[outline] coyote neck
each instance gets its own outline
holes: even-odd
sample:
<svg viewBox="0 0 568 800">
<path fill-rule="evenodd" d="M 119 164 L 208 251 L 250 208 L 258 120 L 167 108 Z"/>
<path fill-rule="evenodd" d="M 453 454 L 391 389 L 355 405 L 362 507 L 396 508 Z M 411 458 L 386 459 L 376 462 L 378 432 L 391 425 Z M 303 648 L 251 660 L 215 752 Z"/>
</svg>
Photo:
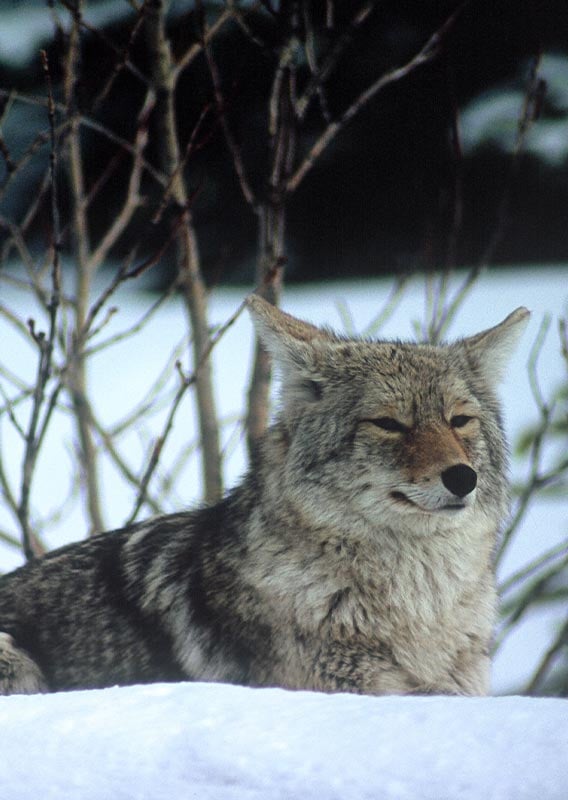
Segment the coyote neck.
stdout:
<svg viewBox="0 0 568 800">
<path fill-rule="evenodd" d="M 402 626 L 410 630 L 436 630 L 447 619 L 455 620 L 458 608 L 472 604 L 492 586 L 491 554 L 494 531 L 476 526 L 457 527 L 450 535 L 414 535 L 382 526 L 379 518 L 375 526 L 345 508 L 344 517 L 332 523 L 311 508 L 306 508 L 295 494 L 286 493 L 285 440 L 278 429 L 270 433 L 281 446 L 279 451 L 272 442 L 270 464 L 259 463 L 260 482 L 255 476 L 256 491 L 260 493 L 260 502 L 251 508 L 247 536 L 255 562 L 249 566 L 251 581 L 261 588 L 268 602 L 278 607 L 288 605 L 297 624 L 310 630 L 320 630 L 322 624 L 328 625 L 331 634 L 377 636 L 377 620 L 381 620 L 381 636 L 390 628 L 393 635 Z M 262 481 L 262 475 L 268 467 L 270 480 Z"/>
</svg>

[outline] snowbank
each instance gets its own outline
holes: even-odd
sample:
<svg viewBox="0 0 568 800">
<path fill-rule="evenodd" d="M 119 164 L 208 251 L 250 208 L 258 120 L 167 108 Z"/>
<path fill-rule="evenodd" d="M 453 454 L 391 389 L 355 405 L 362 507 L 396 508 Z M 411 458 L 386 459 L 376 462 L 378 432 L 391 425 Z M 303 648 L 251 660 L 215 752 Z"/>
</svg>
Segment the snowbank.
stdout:
<svg viewBox="0 0 568 800">
<path fill-rule="evenodd" d="M 145 686 L 44 696 L 0 698 L 0 797 L 12 800 L 69 798 L 75 800 L 194 800 L 346 800 L 367 798 L 376 800 L 565 800 L 568 796 L 568 701 L 556 699 L 502 698 L 380 698 L 250 689 L 214 684 L 178 684 Z"/>
</svg>

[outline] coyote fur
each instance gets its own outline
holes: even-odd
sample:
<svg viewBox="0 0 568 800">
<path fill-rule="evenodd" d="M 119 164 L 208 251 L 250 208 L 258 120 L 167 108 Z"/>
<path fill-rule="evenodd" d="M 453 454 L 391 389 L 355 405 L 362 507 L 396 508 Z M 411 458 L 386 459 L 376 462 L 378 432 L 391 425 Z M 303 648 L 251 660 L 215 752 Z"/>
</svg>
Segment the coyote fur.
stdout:
<svg viewBox="0 0 568 800">
<path fill-rule="evenodd" d="M 497 326 L 460 341 L 440 346 L 347 338 L 298 320 L 252 295 L 248 304 L 261 341 L 281 373 L 281 407 L 245 479 L 216 505 L 154 519 L 58 549 L 0 578 L 0 694 L 54 691 L 160 681 L 197 680 L 333 692 L 483 694 L 489 689 L 489 653 L 496 602 L 492 557 L 498 532 L 508 510 L 507 457 L 496 387 L 530 312 L 520 307 Z"/>
</svg>

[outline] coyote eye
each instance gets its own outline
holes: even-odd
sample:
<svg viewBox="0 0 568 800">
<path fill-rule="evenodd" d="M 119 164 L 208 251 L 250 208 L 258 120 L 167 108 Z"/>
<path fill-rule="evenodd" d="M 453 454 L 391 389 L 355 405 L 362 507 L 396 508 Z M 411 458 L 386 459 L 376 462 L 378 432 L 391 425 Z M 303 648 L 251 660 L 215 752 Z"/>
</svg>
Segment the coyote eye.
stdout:
<svg viewBox="0 0 568 800">
<path fill-rule="evenodd" d="M 381 429 L 390 432 L 405 433 L 408 431 L 408 427 L 394 418 L 386 417 L 379 417 L 381 418 L 367 420 Z"/>
<path fill-rule="evenodd" d="M 464 415 L 457 415 L 452 417 L 450 421 L 451 426 L 455 428 L 461 428 L 468 424 L 473 418 L 472 416 Z"/>
</svg>

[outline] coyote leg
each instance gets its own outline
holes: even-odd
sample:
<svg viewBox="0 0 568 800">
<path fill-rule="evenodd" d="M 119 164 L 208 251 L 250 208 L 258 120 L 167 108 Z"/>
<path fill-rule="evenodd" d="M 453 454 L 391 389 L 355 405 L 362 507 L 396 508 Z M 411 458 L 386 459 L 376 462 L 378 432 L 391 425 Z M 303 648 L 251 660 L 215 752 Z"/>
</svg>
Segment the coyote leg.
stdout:
<svg viewBox="0 0 568 800">
<path fill-rule="evenodd" d="M 41 670 L 28 654 L 17 647 L 12 637 L 8 634 L 0 632 L 0 695 L 21 694 L 34 694 L 48 691 L 47 683 Z"/>
</svg>

